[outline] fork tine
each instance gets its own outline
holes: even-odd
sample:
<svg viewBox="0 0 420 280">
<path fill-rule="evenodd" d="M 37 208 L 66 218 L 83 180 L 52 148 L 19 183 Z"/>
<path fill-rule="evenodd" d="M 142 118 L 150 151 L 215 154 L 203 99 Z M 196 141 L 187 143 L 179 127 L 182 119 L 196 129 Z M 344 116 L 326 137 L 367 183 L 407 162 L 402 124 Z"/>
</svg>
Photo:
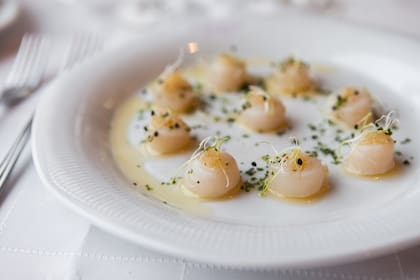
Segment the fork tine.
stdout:
<svg viewBox="0 0 420 280">
<path fill-rule="evenodd" d="M 70 39 L 71 41 L 69 45 L 70 47 L 68 51 L 68 54 L 65 61 L 64 60 L 63 68 L 66 69 L 73 67 L 73 66 L 77 60 L 81 48 L 81 44 L 83 47 L 83 40 L 81 40 L 80 35 L 75 35 Z"/>
<path fill-rule="evenodd" d="M 48 60 L 49 41 L 47 38 L 43 37 L 39 37 L 38 40 L 38 49 L 36 55 L 34 54 L 33 62 L 32 67 L 28 67 L 28 71 L 27 82 L 34 87 L 38 86 L 45 72 Z"/>
<path fill-rule="evenodd" d="M 39 36 L 31 36 L 30 39 L 28 46 L 28 54 L 26 58 L 25 64 L 23 67 L 22 72 L 20 76 L 20 83 L 23 84 L 29 85 L 28 81 L 33 68 L 36 66 L 37 58 L 39 54 L 40 46 L 40 41 L 38 37 Z"/>
<path fill-rule="evenodd" d="M 45 37 L 41 36 L 36 36 L 36 41 L 35 43 L 36 49 L 33 53 L 33 56 L 29 66 L 27 68 L 27 75 L 25 80 L 27 84 L 33 87 L 37 87 L 38 86 L 45 71 L 47 64 L 47 58 L 48 60 L 47 51 L 49 46 L 48 41 Z"/>
<path fill-rule="evenodd" d="M 21 74 L 24 69 L 25 65 L 28 55 L 30 49 L 29 45 L 31 45 L 30 40 L 31 42 L 31 36 L 27 35 L 23 35 L 25 36 L 23 37 L 20 45 L 14 62 L 12 66 L 12 68 L 6 80 L 6 85 L 19 83 L 18 82 L 19 74 L 20 72 Z"/>
<path fill-rule="evenodd" d="M 101 44 L 99 39 L 94 36 L 90 34 L 82 34 L 80 35 L 76 35 L 72 37 L 72 43 L 69 45 L 73 46 L 69 49 L 69 52 L 63 68 L 69 68 L 73 67 L 76 63 L 80 61 L 86 57 L 92 54 L 96 51 L 101 48 Z"/>
<path fill-rule="evenodd" d="M 32 87 L 36 87 L 39 84 L 47 63 L 43 63 L 46 59 L 48 45 L 46 40 L 40 36 L 26 34 L 23 38 L 14 63 L 10 72 L 6 80 L 5 85 L 21 86 L 25 84 Z"/>
<path fill-rule="evenodd" d="M 86 38 L 85 36 L 86 43 L 84 44 L 83 45 L 79 54 L 78 61 L 88 56 L 92 50 L 90 50 L 94 47 L 95 39 L 93 36 L 87 36 Z"/>
</svg>

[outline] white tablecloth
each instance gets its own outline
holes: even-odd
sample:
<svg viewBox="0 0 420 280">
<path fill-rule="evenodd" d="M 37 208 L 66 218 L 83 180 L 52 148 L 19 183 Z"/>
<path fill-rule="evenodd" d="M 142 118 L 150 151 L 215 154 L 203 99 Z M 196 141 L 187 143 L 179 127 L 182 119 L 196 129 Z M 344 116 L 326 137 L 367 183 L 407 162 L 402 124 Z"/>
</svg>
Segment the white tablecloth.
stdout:
<svg viewBox="0 0 420 280">
<path fill-rule="evenodd" d="M 170 279 L 375 279 L 420 279 L 420 246 L 397 253 L 367 261 L 328 268 L 299 270 L 263 271 L 244 271 L 193 263 L 150 251 L 106 233 L 92 225 L 86 220 L 66 208 L 53 196 L 45 190 L 38 178 L 31 160 L 29 148 L 21 158 L 6 190 L 0 197 L 0 279 Z M 117 44 L 141 30 L 137 28 L 129 28 L 124 24 L 117 24 L 112 20 L 108 21 L 102 16 L 98 16 L 74 6 L 68 6 L 53 0 L 26 0 L 22 2 L 24 8 L 23 15 L 14 27 L 5 32 L 0 33 L 0 82 L 4 79 L 17 48 L 22 33 L 26 31 L 59 34 L 73 33 L 77 31 L 87 31 L 103 37 L 108 45 Z M 417 13 L 420 9 L 420 1 L 385 1 L 339 0 L 323 14 L 330 16 L 341 18 L 361 24 L 368 24 L 420 37 L 420 18 Z M 20 106 L 10 111 L 0 107 L 0 158 L 3 156 L 35 105 L 35 97 Z M 263 6 L 259 12 L 265 12 Z"/>
</svg>

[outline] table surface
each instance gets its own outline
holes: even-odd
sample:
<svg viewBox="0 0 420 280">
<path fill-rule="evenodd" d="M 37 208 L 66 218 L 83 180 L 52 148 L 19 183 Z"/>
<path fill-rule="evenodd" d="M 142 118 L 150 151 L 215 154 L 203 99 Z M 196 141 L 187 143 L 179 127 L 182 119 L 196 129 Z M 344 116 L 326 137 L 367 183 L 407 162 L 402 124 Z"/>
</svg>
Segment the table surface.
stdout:
<svg viewBox="0 0 420 280">
<path fill-rule="evenodd" d="M 237 279 L 416 279 L 420 279 L 420 246 L 386 256 L 356 263 L 325 268 L 297 270 L 261 271 L 245 271 L 194 263 L 150 251 L 113 236 L 95 227 L 83 218 L 68 210 L 53 196 L 44 189 L 35 171 L 28 146 L 7 185 L 6 191 L 0 195 L 0 279 Z M 0 32 L 0 85 L 8 72 L 22 35 L 26 32 L 48 33 L 57 36 L 79 32 L 91 33 L 104 38 L 106 45 L 118 44 L 137 33 L 141 32 L 142 26 L 131 27 L 125 23 L 107 19 L 103 14 L 95 13 L 76 5 L 71 5 L 52 0 L 22 0 L 22 12 L 16 23 L 8 30 Z M 400 0 L 370 0 L 338 0 L 325 10 L 310 10 L 304 12 L 318 12 L 327 16 L 401 33 L 420 38 L 420 18 L 417 13 L 420 9 L 420 1 Z M 4 155 L 35 106 L 38 96 L 34 96 L 28 101 L 10 110 L 0 106 L 0 158 Z M 264 12 L 264 6 L 259 11 Z"/>
</svg>

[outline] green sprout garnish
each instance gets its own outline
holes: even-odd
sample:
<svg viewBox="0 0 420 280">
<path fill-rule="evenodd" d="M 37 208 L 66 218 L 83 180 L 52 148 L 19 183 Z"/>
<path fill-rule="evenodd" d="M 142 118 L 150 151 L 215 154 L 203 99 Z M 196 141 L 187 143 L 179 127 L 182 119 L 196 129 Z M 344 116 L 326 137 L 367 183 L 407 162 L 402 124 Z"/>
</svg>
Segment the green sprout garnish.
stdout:
<svg viewBox="0 0 420 280">
<path fill-rule="evenodd" d="M 269 112 L 271 108 L 270 109 L 271 102 L 270 104 L 271 95 L 269 94 L 260 87 L 256 86 L 249 86 L 249 90 L 246 96 L 245 95 L 246 100 L 244 104 L 242 104 L 242 110 L 244 111 L 251 107 L 252 107 L 252 105 L 249 101 L 248 99 L 251 97 L 251 93 L 255 94 L 261 97 L 264 103 L 264 108 L 265 112 Z"/>
<path fill-rule="evenodd" d="M 332 105 L 332 110 L 336 110 L 338 109 L 346 103 L 347 99 L 346 97 L 342 97 L 341 95 L 337 95 L 336 100 L 333 106 Z"/>
<path fill-rule="evenodd" d="M 295 171 L 304 169 L 304 163 L 301 157 L 302 152 L 297 138 L 291 136 L 291 141 L 293 146 L 278 151 L 272 146 L 275 154 L 262 156 L 264 161 L 265 161 L 267 165 L 273 169 L 277 169 L 276 171 L 272 171 L 268 173 L 266 177 L 260 192 L 260 196 L 264 196 L 277 176 L 282 172 L 291 164 L 293 165 L 291 169 Z"/>
<path fill-rule="evenodd" d="M 342 152 L 342 147 L 349 144 L 358 142 L 361 138 L 365 137 L 370 134 L 375 133 L 382 133 L 391 137 L 392 133 L 392 128 L 400 122 L 396 119 L 392 117 L 394 112 L 390 111 L 387 115 L 383 115 L 377 120 L 368 124 L 365 124 L 366 120 L 370 118 L 369 114 L 363 118 L 364 122 L 360 128 L 358 128 L 361 133 L 357 136 L 347 140 L 341 142 L 338 148 L 336 153 L 339 160 L 343 159 Z"/>
<path fill-rule="evenodd" d="M 200 142 L 199 146 L 194 152 L 188 161 L 187 161 L 180 166 L 175 173 L 175 175 L 171 177 L 169 182 L 166 183 L 166 185 L 173 185 L 177 184 L 182 177 L 179 176 L 179 173 L 187 167 L 192 161 L 196 159 L 204 152 L 211 150 L 217 151 L 221 151 L 223 144 L 229 141 L 232 138 L 229 136 L 220 137 L 216 136 L 209 136 Z M 227 185 L 229 180 L 223 166 L 221 171 L 223 171 L 227 180 Z M 194 172 L 192 168 L 187 171 L 188 174 L 192 174 Z"/>
<path fill-rule="evenodd" d="M 290 56 L 281 62 L 280 63 L 280 70 L 283 72 L 285 72 L 289 67 L 293 65 L 297 65 L 299 67 L 303 67 L 307 68 L 308 66 L 306 63 L 300 60 L 299 60 L 292 56 Z"/>
</svg>

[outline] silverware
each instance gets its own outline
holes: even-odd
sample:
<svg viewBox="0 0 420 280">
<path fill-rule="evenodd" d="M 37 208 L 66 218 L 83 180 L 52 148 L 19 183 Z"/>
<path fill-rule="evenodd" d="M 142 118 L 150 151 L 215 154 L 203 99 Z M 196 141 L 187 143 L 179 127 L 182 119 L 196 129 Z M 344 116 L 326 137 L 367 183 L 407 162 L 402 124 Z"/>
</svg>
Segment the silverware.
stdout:
<svg viewBox="0 0 420 280">
<path fill-rule="evenodd" d="M 33 117 L 31 116 L 28 122 L 13 144 L 0 164 L 0 193 L 4 187 L 6 181 L 14 167 L 19 158 L 21 154 L 23 149 L 28 141 L 30 134 L 32 122 Z"/>
<path fill-rule="evenodd" d="M 4 186 L 23 150 L 30 137 L 32 121 L 33 121 L 33 114 L 25 125 L 24 128 L 18 136 L 0 164 L 0 193 L 4 187 Z M 98 51 L 102 47 L 100 41 L 93 37 L 88 35 L 73 36 L 65 61 L 63 68 L 61 70 L 73 67 L 76 63 Z M 9 97 L 12 99 L 21 97 Z M 39 84 L 35 87 L 35 88 L 39 88 Z M 41 78 L 40 76 L 38 82 Z"/>
<path fill-rule="evenodd" d="M 39 87 L 48 62 L 48 54 L 51 46 L 49 40 L 43 36 L 37 35 L 25 35 L 22 40 L 12 68 L 4 84 L 4 87 L 0 96 L 0 101 L 4 103 L 8 106 L 12 106 L 18 103 L 27 97 Z"/>
</svg>

